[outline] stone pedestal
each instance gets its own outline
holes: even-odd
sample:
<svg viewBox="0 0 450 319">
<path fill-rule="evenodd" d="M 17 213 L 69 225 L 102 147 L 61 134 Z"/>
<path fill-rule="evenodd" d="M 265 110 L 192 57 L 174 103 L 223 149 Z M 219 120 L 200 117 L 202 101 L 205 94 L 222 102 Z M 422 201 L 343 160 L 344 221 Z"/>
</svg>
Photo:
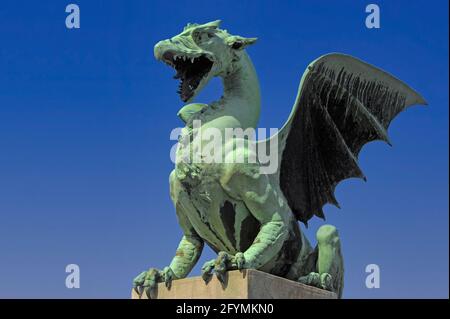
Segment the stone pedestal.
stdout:
<svg viewBox="0 0 450 319">
<path fill-rule="evenodd" d="M 192 277 L 173 281 L 170 289 L 165 288 L 164 283 L 160 283 L 155 291 L 155 298 L 158 299 L 336 299 L 337 297 L 335 293 L 309 286 L 269 274 L 255 270 L 246 270 L 242 271 L 234 271 L 228 272 L 227 278 L 224 284 L 220 283 L 215 276 L 206 285 L 201 277 Z M 132 290 L 132 299 L 139 299 L 138 294 Z M 148 299 L 145 292 L 141 299 Z"/>
</svg>

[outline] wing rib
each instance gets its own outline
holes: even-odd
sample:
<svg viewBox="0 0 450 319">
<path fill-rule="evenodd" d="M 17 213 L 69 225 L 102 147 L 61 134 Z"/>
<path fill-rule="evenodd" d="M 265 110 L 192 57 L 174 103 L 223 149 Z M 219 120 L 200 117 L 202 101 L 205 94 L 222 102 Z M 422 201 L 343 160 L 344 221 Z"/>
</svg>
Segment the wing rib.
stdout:
<svg viewBox="0 0 450 319">
<path fill-rule="evenodd" d="M 281 159 L 279 173 L 280 186 L 289 204 L 297 219 L 305 223 L 314 215 L 324 218 L 322 207 L 327 203 L 339 206 L 333 191 L 341 180 L 356 177 L 366 179 L 358 165 L 358 156 L 361 149 L 366 143 L 376 140 L 382 140 L 390 144 L 387 129 L 396 115 L 412 104 L 426 104 L 422 97 L 404 83 L 381 70 L 349 56 L 337 54 L 330 54 L 315 61 L 307 68 L 301 82 L 298 96 L 289 120 L 279 133 Z"/>
</svg>

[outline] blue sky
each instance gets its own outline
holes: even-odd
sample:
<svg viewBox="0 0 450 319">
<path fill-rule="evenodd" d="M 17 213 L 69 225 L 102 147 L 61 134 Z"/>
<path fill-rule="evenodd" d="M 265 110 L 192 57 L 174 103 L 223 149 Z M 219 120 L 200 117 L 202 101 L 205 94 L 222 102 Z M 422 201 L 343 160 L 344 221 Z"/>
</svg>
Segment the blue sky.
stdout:
<svg viewBox="0 0 450 319">
<path fill-rule="evenodd" d="M 300 78 L 307 64 L 322 54 L 335 51 L 351 54 L 388 71 L 418 90 L 429 101 L 429 107 L 413 107 L 393 121 L 389 131 L 394 147 L 378 142 L 367 145 L 361 153 L 359 162 L 369 181 L 349 180 L 341 183 L 336 192 L 342 210 L 326 206 L 327 222 L 336 225 L 341 232 L 346 271 L 344 298 L 448 297 L 448 163 L 448 1 L 376 1 L 381 10 L 381 29 L 365 28 L 365 7 L 370 1 L 100 1 L 74 0 L 81 8 L 81 29 L 69 30 L 65 27 L 67 1 L 3 1 L 0 5 L 0 297 L 128 298 L 133 277 L 150 266 L 163 267 L 169 263 L 181 235 L 169 197 L 168 176 L 173 167 L 168 154 L 174 142 L 169 139 L 170 130 L 182 124 L 176 115 L 182 104 L 175 92 L 178 84 L 171 79 L 173 71 L 153 59 L 153 44 L 178 33 L 186 23 L 223 19 L 223 26 L 232 33 L 259 38 L 258 43 L 248 49 L 260 77 L 263 103 L 260 127 L 281 127 L 290 112 Z M 80 289 L 65 288 L 65 265 L 77 263 L 81 270 Z M 381 268 L 381 288 L 367 290 L 365 267 L 373 262 Z M 219 81 L 213 81 L 196 101 L 208 102 L 221 96 Z M 314 242 L 315 231 L 324 222 L 316 219 L 305 233 Z M 199 274 L 199 267 L 214 256 L 207 248 L 193 274 Z"/>
</svg>

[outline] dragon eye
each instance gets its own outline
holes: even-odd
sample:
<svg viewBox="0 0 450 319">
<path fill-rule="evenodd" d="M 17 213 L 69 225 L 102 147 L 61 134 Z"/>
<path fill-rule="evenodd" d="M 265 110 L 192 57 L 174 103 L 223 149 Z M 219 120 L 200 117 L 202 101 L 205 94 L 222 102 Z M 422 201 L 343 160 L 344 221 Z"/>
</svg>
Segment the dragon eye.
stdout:
<svg viewBox="0 0 450 319">
<path fill-rule="evenodd" d="M 192 36 L 195 42 L 199 43 L 204 42 L 214 37 L 214 34 L 210 32 L 203 32 L 197 31 L 193 33 Z"/>
<path fill-rule="evenodd" d="M 193 32 L 192 34 L 192 38 L 195 40 L 199 40 L 200 34 L 200 32 Z"/>
</svg>

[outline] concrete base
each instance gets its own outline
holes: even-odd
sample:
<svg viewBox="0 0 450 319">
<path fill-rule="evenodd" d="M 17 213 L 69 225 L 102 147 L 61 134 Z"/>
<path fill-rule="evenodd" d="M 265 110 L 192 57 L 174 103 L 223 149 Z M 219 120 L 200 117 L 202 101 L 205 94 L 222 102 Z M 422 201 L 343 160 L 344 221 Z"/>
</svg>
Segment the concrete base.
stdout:
<svg viewBox="0 0 450 319">
<path fill-rule="evenodd" d="M 173 281 L 170 290 L 165 287 L 164 283 L 160 283 L 154 293 L 153 299 L 336 299 L 337 297 L 335 293 L 309 286 L 259 271 L 248 269 L 250 270 L 228 272 L 227 278 L 225 284 L 220 283 L 215 276 L 206 285 L 201 277 L 193 277 Z M 148 299 L 144 291 L 142 298 L 132 289 L 132 299 Z"/>
</svg>

